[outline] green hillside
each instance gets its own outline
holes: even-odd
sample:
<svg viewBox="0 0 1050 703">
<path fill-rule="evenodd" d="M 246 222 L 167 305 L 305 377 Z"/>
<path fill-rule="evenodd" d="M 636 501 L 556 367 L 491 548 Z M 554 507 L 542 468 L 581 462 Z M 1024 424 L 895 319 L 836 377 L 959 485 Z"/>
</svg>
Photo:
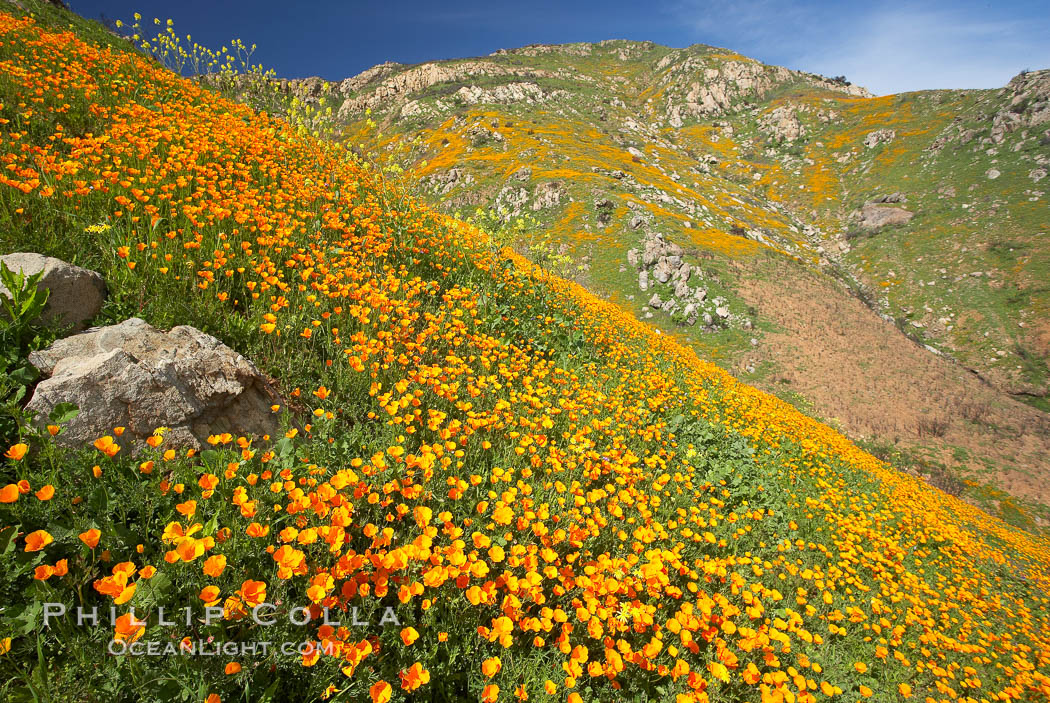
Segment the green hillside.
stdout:
<svg viewBox="0 0 1050 703">
<path fill-rule="evenodd" d="M 108 330 L 135 317 L 162 330 L 188 324 L 255 362 L 277 395 L 275 431 L 248 436 L 218 430 L 191 449 L 168 427 L 108 426 L 88 443 L 67 442 L 79 422 L 108 417 L 114 408 L 58 405 L 44 418 L 26 410 L 43 386 L 41 353 L 67 332 L 42 325 L 43 290 L 5 270 L 0 355 L 0 699 L 14 701 L 565 701 L 1050 701 L 1050 545 L 1023 504 L 1004 496 L 1000 505 L 1023 530 L 894 468 L 786 402 L 746 384 L 696 354 L 775 327 L 749 312 L 737 287 L 753 267 L 765 266 L 771 283 L 818 274 L 772 247 L 717 229 L 717 221 L 765 211 L 737 179 L 709 176 L 708 209 L 690 216 L 694 241 L 668 229 L 679 212 L 647 202 L 678 148 L 647 145 L 639 160 L 596 162 L 624 177 L 589 171 L 540 147 L 563 138 L 534 122 L 520 131 L 536 141 L 534 160 L 507 162 L 505 172 L 559 173 L 568 192 L 589 194 L 539 211 L 521 244 L 546 267 L 504 245 L 508 233 L 481 214 L 488 231 L 440 212 L 402 187 L 398 174 L 306 130 L 317 114 L 284 102 L 271 114 L 243 102 L 250 79 L 201 81 L 183 78 L 95 25 L 53 6 L 23 0 L 0 15 L 0 253 L 37 252 L 92 269 L 105 281 L 106 303 L 90 323 Z M 708 285 L 724 330 L 701 336 L 656 316 L 641 323 L 626 296 L 608 301 L 552 270 L 582 262 L 582 249 L 557 250 L 563 220 L 592 235 L 587 282 L 637 279 L 641 272 L 619 271 L 612 242 L 662 228 L 634 258 L 681 273 L 686 262 L 701 262 L 685 283 Z M 630 200 L 646 225 L 606 232 L 587 225 L 597 188 L 623 218 Z M 503 151 L 460 144 L 449 130 L 449 147 L 495 164 Z M 790 233 L 796 217 L 786 210 L 766 226 Z M 612 44 L 628 65 L 634 53 L 668 50 Z M 129 396 L 117 411 L 138 411 L 143 399 Z M 833 96 L 836 88 L 790 75 Z M 462 183 L 445 195 L 467 197 Z"/>
</svg>

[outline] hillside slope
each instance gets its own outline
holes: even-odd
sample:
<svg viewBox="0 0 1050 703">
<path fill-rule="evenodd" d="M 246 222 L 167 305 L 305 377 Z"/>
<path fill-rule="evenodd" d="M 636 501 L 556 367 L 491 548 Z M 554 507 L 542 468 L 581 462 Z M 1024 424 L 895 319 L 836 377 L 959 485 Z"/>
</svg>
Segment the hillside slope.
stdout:
<svg viewBox="0 0 1050 703">
<path fill-rule="evenodd" d="M 0 251 L 31 249 L 94 268 L 104 275 L 110 296 L 98 325 L 138 316 L 158 326 L 194 324 L 261 364 L 289 400 L 282 438 L 216 436 L 200 454 L 170 449 L 161 430 L 145 454 L 131 457 L 118 429 L 87 448 L 61 449 L 62 419 L 43 429 L 23 417 L 25 353 L 47 341 L 41 330 L 13 345 L 4 326 L 0 484 L 0 696 L 6 699 L 131 700 L 552 701 L 949 700 L 1050 700 L 1050 543 L 894 470 L 786 403 L 744 384 L 625 310 L 529 262 L 476 228 L 416 201 L 339 148 L 172 73 L 77 18 L 24 0 L 39 13 L 0 12 Z M 309 644 L 304 651 L 214 656 L 106 655 L 111 642 L 155 642 L 178 650 L 198 642 L 241 645 L 262 639 Z M 120 620 L 94 628 L 40 621 L 43 601 L 119 610 Z M 221 616 L 135 625 L 126 609 L 181 608 L 216 604 Z M 247 612 L 261 602 L 273 603 L 283 620 L 270 628 L 252 627 Z M 322 607 L 371 620 L 368 630 L 322 623 Z M 305 626 L 288 622 L 301 605 L 311 617 Z M 396 612 L 398 625 L 378 621 L 383 608 Z"/>
<path fill-rule="evenodd" d="M 471 215 L 477 207 L 494 208 L 504 221 L 526 216 L 551 239 L 543 260 L 563 263 L 562 272 L 682 340 L 749 382 L 781 395 L 926 473 L 949 473 L 973 483 L 956 487 L 993 511 L 995 487 L 1045 504 L 1050 455 L 1047 406 L 1050 302 L 1047 205 L 1041 188 L 1050 157 L 1050 72 L 1028 72 L 1000 91 L 936 91 L 875 98 L 859 87 L 758 62 L 722 49 L 700 46 L 674 50 L 649 43 L 613 42 L 525 47 L 484 57 L 407 66 L 386 63 L 340 83 L 289 81 L 285 89 L 308 101 L 323 98 L 337 110 L 337 125 L 347 142 L 408 169 L 404 177 L 443 210 Z M 681 256 L 695 275 L 682 285 Z"/>
</svg>

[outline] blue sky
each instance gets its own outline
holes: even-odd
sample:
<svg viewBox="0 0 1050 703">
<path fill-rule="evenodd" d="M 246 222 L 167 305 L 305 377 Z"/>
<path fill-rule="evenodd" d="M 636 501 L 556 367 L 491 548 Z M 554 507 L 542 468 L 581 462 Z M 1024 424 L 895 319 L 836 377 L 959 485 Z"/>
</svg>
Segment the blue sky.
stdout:
<svg viewBox="0 0 1050 703">
<path fill-rule="evenodd" d="M 74 10 L 89 18 L 129 19 L 136 10 L 148 18 L 174 19 L 176 30 L 214 48 L 235 37 L 259 46 L 255 58 L 287 78 L 319 75 L 331 80 L 344 78 L 385 60 L 413 63 L 436 59 L 482 55 L 531 43 L 556 43 L 614 38 L 646 40 L 677 47 L 698 43 L 726 47 L 768 63 L 830 75 L 841 75 L 880 94 L 931 88 L 983 88 L 1000 86 L 1022 69 L 1050 68 L 1050 8 L 1045 0 L 1005 0 L 998 2 L 883 2 L 748 0 L 676 0 L 559 2 L 546 0 L 448 0 L 407 0 L 400 2 L 274 2 L 270 0 L 182 0 L 176 3 L 147 0 L 68 0 Z"/>
</svg>

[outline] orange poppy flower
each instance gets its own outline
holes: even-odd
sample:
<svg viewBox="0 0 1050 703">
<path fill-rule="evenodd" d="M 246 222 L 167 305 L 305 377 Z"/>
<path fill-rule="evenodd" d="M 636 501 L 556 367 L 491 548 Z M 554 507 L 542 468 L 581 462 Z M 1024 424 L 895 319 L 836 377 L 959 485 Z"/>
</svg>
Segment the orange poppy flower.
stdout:
<svg viewBox="0 0 1050 703">
<path fill-rule="evenodd" d="M 33 552 L 40 551 L 53 541 L 53 537 L 45 530 L 37 530 L 25 536 L 25 552 Z"/>
<path fill-rule="evenodd" d="M 215 578 L 219 577 L 226 567 L 227 563 L 227 558 L 223 555 L 217 554 L 208 558 L 203 565 L 203 571 L 205 575 Z"/>
<path fill-rule="evenodd" d="M 392 687 L 385 681 L 381 680 L 371 686 L 369 690 L 372 703 L 387 703 L 390 701 L 392 694 Z"/>
<path fill-rule="evenodd" d="M 84 532 L 83 532 L 78 535 L 79 539 L 87 546 L 91 549 L 95 548 L 99 542 L 101 533 L 98 529 L 92 528 Z"/>
<path fill-rule="evenodd" d="M 430 681 L 430 672 L 422 667 L 421 663 L 417 662 L 406 670 L 400 672 L 401 684 L 402 689 L 411 692 L 426 684 Z"/>
</svg>

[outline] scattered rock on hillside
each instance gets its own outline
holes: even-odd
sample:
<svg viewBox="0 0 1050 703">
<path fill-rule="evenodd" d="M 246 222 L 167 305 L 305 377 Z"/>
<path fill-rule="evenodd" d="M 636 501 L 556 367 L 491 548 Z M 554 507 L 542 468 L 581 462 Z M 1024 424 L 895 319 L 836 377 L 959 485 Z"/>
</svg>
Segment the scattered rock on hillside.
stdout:
<svg viewBox="0 0 1050 703">
<path fill-rule="evenodd" d="M 799 119 L 793 106 L 780 106 L 763 116 L 760 122 L 760 126 L 775 139 L 783 141 L 792 141 L 804 135 L 805 131 Z"/>
<path fill-rule="evenodd" d="M 495 199 L 493 205 L 497 212 L 503 213 L 502 217 L 505 219 L 519 215 L 522 207 L 527 203 L 529 195 L 528 191 L 523 187 L 515 187 L 507 184 L 500 192 Z"/>
<path fill-rule="evenodd" d="M 638 284 L 641 291 L 651 293 L 640 314 L 646 319 L 652 318 L 654 311 L 661 311 L 679 325 L 692 326 L 703 318 L 705 331 L 714 331 L 738 321 L 730 312 L 726 300 L 720 297 L 708 302 L 708 291 L 700 286 L 692 287 L 688 284 L 694 277 L 702 283 L 703 274 L 699 267 L 683 260 L 684 252 L 680 246 L 666 240 L 662 234 L 648 232 L 639 246 L 627 251 L 627 263 L 638 270 Z"/>
<path fill-rule="evenodd" d="M 883 143 L 887 143 L 895 139 L 896 135 L 895 130 L 887 129 L 879 129 L 867 134 L 863 141 L 864 145 L 869 148 L 873 148 Z"/>
<path fill-rule="evenodd" d="M 873 203 L 866 203 L 861 210 L 854 214 L 862 227 L 869 229 L 877 229 L 887 226 L 905 224 L 914 217 L 914 213 L 902 208 L 881 206 Z"/>
<path fill-rule="evenodd" d="M 34 253 L 13 253 L 0 257 L 9 270 L 30 275 L 44 271 L 38 287 L 49 289 L 48 301 L 41 318 L 48 324 L 77 331 L 84 329 L 85 325 L 100 312 L 106 293 L 103 277 L 97 272 L 73 265 L 59 259 Z M 0 294 L 9 297 L 9 292 L 0 285 Z"/>
<path fill-rule="evenodd" d="M 557 181 L 541 183 L 537 188 L 534 201 L 532 205 L 532 210 L 536 211 L 556 206 L 560 203 L 561 197 L 564 191 L 562 183 Z"/>
<path fill-rule="evenodd" d="M 30 354 L 30 360 L 44 375 L 27 407 L 43 419 L 60 403 L 74 403 L 81 411 L 57 439 L 67 446 L 81 446 L 110 433 L 115 426 L 126 427 L 122 442 L 137 451 L 158 426 L 171 428 L 165 435 L 165 446 L 203 447 L 208 435 L 230 432 L 236 435 L 261 435 L 274 432 L 279 425 L 270 407 L 277 399 L 274 391 L 255 365 L 214 338 L 190 326 L 179 326 L 165 333 L 134 317 L 119 324 L 97 328 L 58 341 L 48 349 Z"/>
<path fill-rule="evenodd" d="M 1033 182 L 1037 183 L 1041 180 L 1046 177 L 1048 172 L 1046 168 L 1039 167 L 1029 172 L 1028 176 Z"/>
<path fill-rule="evenodd" d="M 597 215 L 597 222 L 599 226 L 607 226 L 611 221 L 614 208 L 614 204 L 609 198 L 603 197 L 599 197 L 595 202 L 595 208 Z"/>
<path fill-rule="evenodd" d="M 989 168 L 986 172 L 985 176 L 990 180 L 995 180 L 1001 175 L 1000 171 L 994 168 Z"/>
<path fill-rule="evenodd" d="M 445 195 L 452 191 L 456 186 L 468 186 L 473 185 L 475 181 L 473 176 L 468 173 L 464 173 L 462 169 L 455 167 L 442 174 L 435 174 L 424 179 L 422 182 L 429 186 L 438 194 Z"/>
</svg>

